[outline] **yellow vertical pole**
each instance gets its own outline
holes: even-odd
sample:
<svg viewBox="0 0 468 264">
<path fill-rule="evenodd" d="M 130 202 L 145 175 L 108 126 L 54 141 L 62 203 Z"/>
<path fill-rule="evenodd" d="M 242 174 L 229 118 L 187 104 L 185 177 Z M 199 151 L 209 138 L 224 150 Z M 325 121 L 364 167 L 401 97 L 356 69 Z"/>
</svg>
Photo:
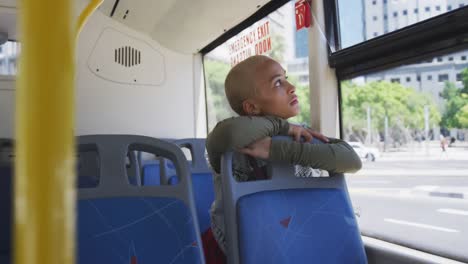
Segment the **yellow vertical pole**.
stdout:
<svg viewBox="0 0 468 264">
<path fill-rule="evenodd" d="M 104 0 L 90 0 L 89 4 L 87 5 L 78 18 L 77 29 L 76 35 L 78 39 L 78 37 L 87 20 L 92 13 L 102 4 Z"/>
<path fill-rule="evenodd" d="M 76 25 L 72 21 L 72 0 L 20 0 L 19 18 L 22 47 L 16 102 L 16 138 L 15 213 L 14 264 L 34 264 L 39 263 L 56 264 L 73 264 L 75 259 L 74 247 L 75 239 L 74 140 L 74 79 L 75 69 L 74 56 Z"/>
</svg>

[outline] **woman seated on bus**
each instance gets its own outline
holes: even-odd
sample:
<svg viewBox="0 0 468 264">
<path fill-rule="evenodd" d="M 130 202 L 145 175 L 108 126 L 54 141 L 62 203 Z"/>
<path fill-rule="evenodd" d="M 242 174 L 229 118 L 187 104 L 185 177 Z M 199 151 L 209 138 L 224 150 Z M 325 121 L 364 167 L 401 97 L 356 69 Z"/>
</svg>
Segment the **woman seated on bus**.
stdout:
<svg viewBox="0 0 468 264">
<path fill-rule="evenodd" d="M 207 263 L 224 263 L 227 247 L 224 235 L 224 220 L 220 171 L 222 154 L 228 151 L 236 150 L 233 161 L 233 174 L 237 181 L 246 181 L 266 179 L 265 161 L 280 162 L 296 165 L 296 177 L 328 176 L 327 171 L 339 173 L 357 172 L 361 167 L 361 159 L 347 143 L 339 139 L 328 138 L 308 128 L 288 123 L 287 119 L 296 116 L 299 112 L 299 103 L 295 91 L 295 87 L 287 81 L 286 73 L 279 63 L 269 57 L 257 55 L 249 58 L 239 63 L 230 70 L 225 81 L 225 92 L 230 105 L 234 111 L 240 115 L 219 122 L 207 138 L 206 146 L 210 164 L 214 172 L 215 200 L 212 205 L 211 212 L 211 228 L 202 235 Z M 327 144 L 305 144 L 300 141 L 302 136 L 308 143 L 314 136 Z M 272 141 L 271 137 L 279 135 L 293 136 L 295 141 L 276 140 Z"/>
</svg>

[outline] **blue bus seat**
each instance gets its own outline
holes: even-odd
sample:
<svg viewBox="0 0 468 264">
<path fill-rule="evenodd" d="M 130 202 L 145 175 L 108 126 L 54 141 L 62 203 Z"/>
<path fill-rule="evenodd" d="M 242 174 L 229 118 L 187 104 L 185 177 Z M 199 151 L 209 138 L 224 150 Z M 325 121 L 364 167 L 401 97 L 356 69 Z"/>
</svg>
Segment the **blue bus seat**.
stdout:
<svg viewBox="0 0 468 264">
<path fill-rule="evenodd" d="M 224 202 L 224 206 L 227 244 L 229 249 L 227 255 L 229 264 L 272 263 L 367 263 L 366 257 L 358 226 L 352 207 L 343 174 L 335 174 L 330 177 L 308 178 L 296 178 L 294 166 L 283 164 L 268 164 L 267 170 L 270 177 L 266 180 L 243 182 L 237 182 L 232 175 L 232 152 L 223 154 L 221 167 Z M 274 140 L 292 140 L 286 137 L 275 137 Z M 313 144 L 322 144 L 317 139 Z"/>
<path fill-rule="evenodd" d="M 160 161 L 158 160 L 152 160 L 150 161 L 145 161 L 143 165 L 142 166 L 142 185 L 147 186 L 161 185 L 160 163 Z"/>
<path fill-rule="evenodd" d="M 192 174 L 192 182 L 197 213 L 200 231 L 203 233 L 211 227 L 210 213 L 210 209 L 215 197 L 214 192 L 213 176 L 211 170 L 208 165 L 205 155 L 205 144 L 206 140 L 202 138 L 191 138 L 189 139 L 182 139 L 174 141 L 182 148 L 185 147 L 190 150 L 192 158 L 190 169 Z"/>
<path fill-rule="evenodd" d="M 80 144 L 96 144 L 99 152 L 100 166 L 101 175 L 99 185 L 95 188 L 83 188 L 78 190 L 78 217 L 77 221 L 78 231 L 78 263 L 200 263 L 204 263 L 204 259 L 196 212 L 191 189 L 191 179 L 186 161 L 183 153 L 176 145 L 149 137 L 122 135 L 95 135 L 78 137 Z M 129 184 L 124 164 L 128 149 L 136 149 L 166 157 L 174 161 L 175 167 L 180 178 L 179 184 L 172 186 L 167 185 L 153 186 L 136 186 Z"/>
<path fill-rule="evenodd" d="M 0 161 L 0 234 L 0 263 L 4 264 L 13 263 L 11 261 L 13 245 L 11 244 L 12 240 L 12 232 L 13 226 L 12 222 L 13 218 L 13 199 L 14 201 L 13 192 L 13 159 L 9 158 L 6 161 L 6 153 L 2 150 L 2 158 Z M 80 166 L 80 158 L 78 158 L 77 171 L 77 185 L 81 188 L 86 188 L 97 187 L 99 180 L 98 174 L 90 173 L 89 166 L 90 162 L 85 162 L 86 166 Z M 13 152 L 12 145 L 12 141 L 9 139 L 0 139 L 0 145 L 6 145 L 10 148 L 9 152 Z"/>
<path fill-rule="evenodd" d="M 146 186 L 162 185 L 167 184 L 172 185 L 177 183 L 178 181 L 175 168 L 171 161 L 161 157 L 156 160 L 150 160 L 142 161 L 142 175 L 143 177 L 142 184 Z"/>
<path fill-rule="evenodd" d="M 145 154 L 141 151 L 137 151 L 137 159 L 139 166 L 141 169 L 141 185 L 152 186 L 163 185 L 168 183 L 168 177 L 165 177 L 167 166 L 163 167 L 159 166 L 162 164 L 166 164 L 167 162 L 166 160 L 160 157 L 156 157 L 156 159 L 144 159 L 143 155 Z M 158 138 L 159 140 L 163 140 L 167 142 L 173 142 L 174 139 L 168 138 Z"/>
<path fill-rule="evenodd" d="M 0 263 L 4 263 L 9 264 L 12 255 L 11 252 L 12 219 L 13 211 L 12 212 L 13 190 L 12 176 L 13 170 L 11 164 L 0 164 Z"/>
</svg>

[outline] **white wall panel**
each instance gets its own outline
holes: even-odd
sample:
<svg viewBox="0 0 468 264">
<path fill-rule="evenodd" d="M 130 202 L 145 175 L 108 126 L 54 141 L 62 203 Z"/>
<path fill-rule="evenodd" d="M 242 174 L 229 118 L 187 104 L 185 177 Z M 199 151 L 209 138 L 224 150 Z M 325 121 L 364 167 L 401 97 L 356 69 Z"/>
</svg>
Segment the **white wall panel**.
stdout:
<svg viewBox="0 0 468 264">
<path fill-rule="evenodd" d="M 122 133 L 131 134 L 139 134 L 157 137 L 168 137 L 172 138 L 195 137 L 193 78 L 193 56 L 180 54 L 162 47 L 148 36 L 139 33 L 119 23 L 100 12 L 96 12 L 90 19 L 81 34 L 78 46 L 78 67 L 76 101 L 77 118 L 76 123 L 77 134 L 118 134 Z M 156 85 L 126 84 L 118 81 L 121 76 L 117 76 L 104 79 L 92 72 L 87 62 L 95 60 L 92 53 L 97 41 L 104 31 L 114 29 L 128 36 L 128 44 L 137 46 L 143 42 L 147 44 L 164 58 L 163 66 L 157 62 L 147 65 L 141 70 L 147 73 L 149 72 L 159 76 L 162 67 L 165 73 L 164 79 Z M 113 39 L 108 39 L 109 49 L 114 55 Z"/>
<path fill-rule="evenodd" d="M 15 93 L 14 86 L 15 88 L 15 83 L 14 79 L 0 79 L 0 138 L 13 138 L 14 124 L 14 116 L 15 112 L 14 108 L 15 104 Z"/>
</svg>

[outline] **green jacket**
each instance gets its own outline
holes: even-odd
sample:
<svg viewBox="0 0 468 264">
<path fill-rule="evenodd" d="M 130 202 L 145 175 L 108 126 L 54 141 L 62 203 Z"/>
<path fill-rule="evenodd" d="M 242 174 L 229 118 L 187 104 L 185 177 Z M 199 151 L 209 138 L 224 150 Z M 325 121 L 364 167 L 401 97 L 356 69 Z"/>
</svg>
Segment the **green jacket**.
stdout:
<svg viewBox="0 0 468 264">
<path fill-rule="evenodd" d="M 289 125 L 287 121 L 280 118 L 269 116 L 241 116 L 227 119 L 218 123 L 211 133 L 207 136 L 206 146 L 211 167 L 216 173 L 220 173 L 220 163 L 222 154 L 228 151 L 242 148 L 257 140 L 261 139 L 268 136 L 288 135 Z M 330 138 L 329 144 L 305 144 L 291 141 L 277 140 L 272 141 L 269 161 L 280 162 L 284 162 L 289 164 L 307 166 L 332 172 L 342 173 L 357 172 L 362 166 L 360 158 L 354 151 L 352 147 L 343 140 Z"/>
</svg>

